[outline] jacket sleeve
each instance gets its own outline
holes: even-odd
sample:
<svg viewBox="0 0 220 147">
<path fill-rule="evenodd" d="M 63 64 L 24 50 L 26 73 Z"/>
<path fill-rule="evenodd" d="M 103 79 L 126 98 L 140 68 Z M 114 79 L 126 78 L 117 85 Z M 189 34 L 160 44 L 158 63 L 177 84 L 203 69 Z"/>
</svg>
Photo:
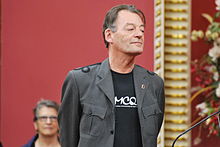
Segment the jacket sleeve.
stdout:
<svg viewBox="0 0 220 147">
<path fill-rule="evenodd" d="M 164 116 L 165 102 L 164 86 L 164 83 L 162 79 L 160 77 L 160 87 L 158 95 L 158 103 L 160 108 L 162 112 L 162 114 L 160 116 L 158 125 L 159 131 L 163 122 Z"/>
<path fill-rule="evenodd" d="M 76 81 L 75 76 L 73 73 L 73 71 L 70 71 L 67 76 L 65 80 L 62 88 L 62 92 L 61 105 L 60 107 L 58 119 L 59 119 L 60 135 L 60 142 L 62 147 L 76 147 L 78 146 L 79 136 L 79 123 L 81 114 L 80 107 L 78 89 Z"/>
</svg>

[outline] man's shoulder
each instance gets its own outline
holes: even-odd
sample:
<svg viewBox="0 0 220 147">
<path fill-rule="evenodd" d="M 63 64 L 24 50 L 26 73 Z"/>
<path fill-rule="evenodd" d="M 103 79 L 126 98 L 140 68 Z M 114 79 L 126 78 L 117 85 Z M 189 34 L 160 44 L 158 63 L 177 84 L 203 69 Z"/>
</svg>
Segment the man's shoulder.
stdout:
<svg viewBox="0 0 220 147">
<path fill-rule="evenodd" d="M 153 76 L 158 75 L 156 73 L 145 68 L 139 65 L 137 65 L 138 68 L 147 74 Z"/>
<path fill-rule="evenodd" d="M 88 73 L 97 69 L 101 64 L 101 61 L 100 63 L 96 63 L 94 64 L 88 65 L 81 67 L 76 68 L 72 70 L 73 72 L 82 73 Z"/>
<path fill-rule="evenodd" d="M 158 74 L 154 72 L 144 68 L 145 67 L 142 67 L 139 65 L 136 66 L 139 68 L 139 71 L 143 71 L 141 72 L 149 78 L 153 80 L 161 82 L 162 81 L 164 80 L 158 75 Z"/>
</svg>

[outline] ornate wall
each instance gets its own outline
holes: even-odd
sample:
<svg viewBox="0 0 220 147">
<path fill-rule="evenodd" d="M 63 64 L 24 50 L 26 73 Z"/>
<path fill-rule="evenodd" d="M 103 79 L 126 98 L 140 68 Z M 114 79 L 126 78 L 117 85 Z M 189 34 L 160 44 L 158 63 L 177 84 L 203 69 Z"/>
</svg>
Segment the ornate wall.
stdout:
<svg viewBox="0 0 220 147">
<path fill-rule="evenodd" d="M 155 66 L 155 70 L 158 74 L 164 78 L 165 84 L 165 93 L 166 99 L 165 116 L 164 125 L 161 131 L 161 135 L 157 140 L 161 147 L 170 147 L 175 139 L 178 135 L 189 127 L 190 123 L 190 117 L 191 115 L 189 99 L 190 97 L 190 57 L 191 53 L 190 44 L 190 12 L 191 0 L 156 0 L 155 3 Z M 191 143 L 190 133 L 189 133 L 179 139 L 176 144 L 177 147 L 189 147 Z"/>
</svg>

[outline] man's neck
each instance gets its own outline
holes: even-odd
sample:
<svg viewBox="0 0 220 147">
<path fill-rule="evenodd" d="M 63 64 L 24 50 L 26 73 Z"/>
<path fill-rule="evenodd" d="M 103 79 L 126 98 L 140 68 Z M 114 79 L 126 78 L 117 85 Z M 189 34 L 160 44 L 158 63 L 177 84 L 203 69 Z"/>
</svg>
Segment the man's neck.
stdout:
<svg viewBox="0 0 220 147">
<path fill-rule="evenodd" d="M 37 147 L 60 147 L 60 143 L 58 141 L 57 136 L 53 136 L 47 137 L 39 135 L 38 139 L 36 140 L 35 145 Z"/>
<path fill-rule="evenodd" d="M 134 62 L 135 56 L 122 55 L 121 53 L 121 55 L 117 54 L 117 57 L 115 54 L 114 56 L 110 54 L 109 55 L 109 61 L 111 70 L 112 70 L 119 73 L 128 73 L 132 71 L 134 67 Z"/>
</svg>

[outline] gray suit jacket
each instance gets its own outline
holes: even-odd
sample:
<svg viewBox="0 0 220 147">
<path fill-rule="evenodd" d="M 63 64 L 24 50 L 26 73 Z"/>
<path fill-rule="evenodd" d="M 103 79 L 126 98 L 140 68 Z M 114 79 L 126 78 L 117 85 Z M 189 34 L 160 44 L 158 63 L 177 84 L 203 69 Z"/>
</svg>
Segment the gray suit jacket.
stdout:
<svg viewBox="0 0 220 147">
<path fill-rule="evenodd" d="M 69 72 L 65 81 L 64 82 L 62 90 L 62 102 L 59 113 L 60 139 L 62 147 L 113 147 L 114 137 L 115 119 L 114 108 L 115 110 L 113 83 L 108 58 L 101 63 L 73 70 Z M 141 129 L 143 147 L 157 147 L 157 137 L 163 120 L 164 108 L 164 88 L 162 79 L 155 74 L 137 65 L 134 66 L 133 72 L 136 96 L 137 97 L 138 111 Z"/>
</svg>

